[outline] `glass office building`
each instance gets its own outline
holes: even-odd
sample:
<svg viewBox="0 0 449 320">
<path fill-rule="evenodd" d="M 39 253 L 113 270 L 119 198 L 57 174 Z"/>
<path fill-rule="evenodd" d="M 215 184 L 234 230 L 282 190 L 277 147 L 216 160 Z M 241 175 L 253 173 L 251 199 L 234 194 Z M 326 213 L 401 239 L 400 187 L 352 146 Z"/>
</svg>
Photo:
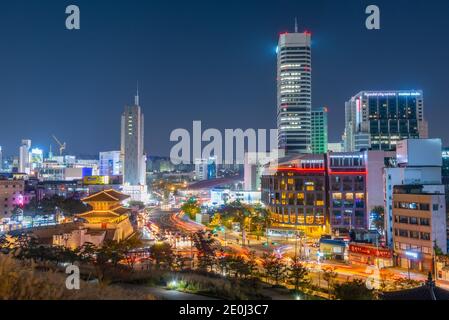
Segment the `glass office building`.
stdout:
<svg viewBox="0 0 449 320">
<path fill-rule="evenodd" d="M 345 151 L 351 152 L 363 149 L 378 150 L 396 150 L 396 143 L 400 140 L 412 138 L 427 138 L 428 134 L 427 123 L 424 118 L 424 104 L 422 91 L 362 91 L 350 99 L 345 105 L 345 128 L 344 139 Z"/>
<path fill-rule="evenodd" d="M 312 129 L 311 138 L 311 146 L 313 154 L 323 154 L 327 153 L 328 149 L 328 115 L 327 117 L 328 109 L 325 107 L 320 108 L 312 109 L 311 124 L 311 131 Z"/>
</svg>

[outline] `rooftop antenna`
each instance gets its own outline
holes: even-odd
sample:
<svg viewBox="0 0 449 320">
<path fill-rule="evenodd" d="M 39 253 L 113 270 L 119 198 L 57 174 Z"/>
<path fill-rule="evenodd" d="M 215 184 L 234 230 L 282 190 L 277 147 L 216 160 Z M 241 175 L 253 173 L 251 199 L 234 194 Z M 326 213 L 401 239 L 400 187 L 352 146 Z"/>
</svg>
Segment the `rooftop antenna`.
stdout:
<svg viewBox="0 0 449 320">
<path fill-rule="evenodd" d="M 137 80 L 137 89 L 135 99 L 135 105 L 138 106 L 139 106 L 139 83 Z"/>
<path fill-rule="evenodd" d="M 298 33 L 298 24 L 297 17 L 295 17 L 295 33 Z"/>
</svg>

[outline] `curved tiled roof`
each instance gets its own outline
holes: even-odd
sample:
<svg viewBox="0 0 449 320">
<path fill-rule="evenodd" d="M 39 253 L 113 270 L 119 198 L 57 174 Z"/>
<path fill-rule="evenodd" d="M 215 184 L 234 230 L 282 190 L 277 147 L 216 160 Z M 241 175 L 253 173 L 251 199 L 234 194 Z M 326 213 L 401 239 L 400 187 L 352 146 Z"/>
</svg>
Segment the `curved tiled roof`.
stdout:
<svg viewBox="0 0 449 320">
<path fill-rule="evenodd" d="M 129 198 L 129 196 L 114 190 L 110 189 L 111 190 L 104 190 L 87 197 L 82 199 L 82 201 L 87 203 L 92 202 L 120 202 L 124 200 Z"/>
</svg>

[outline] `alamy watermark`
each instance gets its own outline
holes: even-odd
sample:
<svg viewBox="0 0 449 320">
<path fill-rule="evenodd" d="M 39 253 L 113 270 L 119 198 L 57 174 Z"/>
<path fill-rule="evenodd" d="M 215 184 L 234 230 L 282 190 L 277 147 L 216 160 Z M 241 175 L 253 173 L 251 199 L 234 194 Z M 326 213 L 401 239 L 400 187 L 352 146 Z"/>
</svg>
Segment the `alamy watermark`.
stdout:
<svg viewBox="0 0 449 320">
<path fill-rule="evenodd" d="M 369 15 L 365 21 L 365 25 L 368 30 L 379 30 L 380 28 L 380 10 L 378 6 L 376 5 L 370 5 L 366 8 L 365 13 Z"/>
<path fill-rule="evenodd" d="M 67 29 L 70 30 L 80 30 L 80 10 L 78 6 L 76 5 L 68 5 L 66 9 L 66 14 L 70 15 L 66 18 L 66 22 L 65 24 Z"/>
<path fill-rule="evenodd" d="M 66 268 L 65 273 L 68 274 L 68 275 L 65 282 L 66 289 L 71 290 L 80 290 L 80 270 L 78 266 L 73 264 L 69 264 Z"/>
<path fill-rule="evenodd" d="M 248 129 L 244 130 L 240 129 L 224 129 L 224 137 L 220 130 L 212 128 L 206 129 L 203 133 L 201 121 L 193 121 L 192 135 L 188 130 L 180 128 L 173 130 L 170 135 L 170 141 L 177 143 L 171 148 L 170 155 L 171 162 L 176 165 L 181 164 L 191 164 L 197 159 L 208 159 L 213 158 L 216 164 L 245 164 L 245 153 L 262 156 L 269 154 L 276 159 L 281 155 L 282 151 L 277 150 L 278 142 L 278 129 Z"/>
</svg>

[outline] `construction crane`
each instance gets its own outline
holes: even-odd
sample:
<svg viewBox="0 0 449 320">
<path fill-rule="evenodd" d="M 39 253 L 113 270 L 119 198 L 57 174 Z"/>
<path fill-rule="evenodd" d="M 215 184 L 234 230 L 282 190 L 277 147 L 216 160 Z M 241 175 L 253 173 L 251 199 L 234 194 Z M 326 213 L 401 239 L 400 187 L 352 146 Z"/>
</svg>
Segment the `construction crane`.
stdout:
<svg viewBox="0 0 449 320">
<path fill-rule="evenodd" d="M 54 140 L 56 141 L 59 146 L 60 157 L 61 156 L 62 156 L 64 151 L 66 148 L 66 143 L 61 143 L 55 135 L 53 135 Z"/>
</svg>

